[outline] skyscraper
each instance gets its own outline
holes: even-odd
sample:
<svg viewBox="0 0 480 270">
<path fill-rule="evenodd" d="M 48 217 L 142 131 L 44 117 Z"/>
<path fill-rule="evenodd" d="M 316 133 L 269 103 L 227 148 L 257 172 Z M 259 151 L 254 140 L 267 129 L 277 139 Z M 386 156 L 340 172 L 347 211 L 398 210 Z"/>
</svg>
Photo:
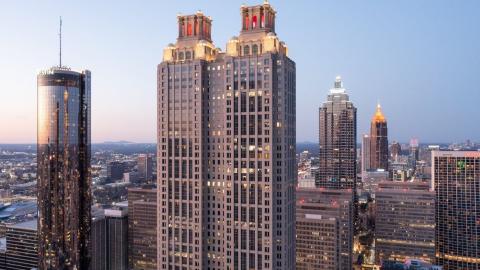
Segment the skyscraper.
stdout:
<svg viewBox="0 0 480 270">
<path fill-rule="evenodd" d="M 242 22 L 240 35 L 229 40 L 225 53 L 216 48 L 211 41 L 211 19 L 200 12 L 193 15 L 178 16 L 178 43 L 169 45 L 164 51 L 163 61 L 158 67 L 158 211 L 158 259 L 159 269 L 185 268 L 194 269 L 294 269 L 295 257 L 295 206 L 294 185 L 296 177 L 295 142 L 295 64 L 287 55 L 287 47 L 275 34 L 275 19 L 276 13 L 269 3 L 255 6 L 242 6 L 241 11 Z"/>
<path fill-rule="evenodd" d="M 128 247 L 129 252 L 128 256 L 129 264 L 129 269 L 136 270 L 157 270 L 157 189 L 146 186 L 141 188 L 129 188 L 128 191 Z"/>
<path fill-rule="evenodd" d="M 382 169 L 388 171 L 388 162 L 389 158 L 388 153 L 389 152 L 388 145 L 388 135 L 387 122 L 385 117 L 382 112 L 380 104 L 378 104 L 374 115 L 371 122 L 370 137 L 370 167 L 375 170 Z"/>
<path fill-rule="evenodd" d="M 127 270 L 128 269 L 128 211 L 126 206 L 116 206 L 102 210 L 103 214 L 93 219 L 92 226 L 92 270 Z"/>
<path fill-rule="evenodd" d="M 390 157 L 392 161 L 397 161 L 399 156 L 401 155 L 402 151 L 401 146 L 399 142 L 394 141 L 391 146 L 390 149 Z"/>
<path fill-rule="evenodd" d="M 435 206 L 436 218 L 435 237 L 435 251 L 437 263 L 447 270 L 459 269 L 466 270 L 480 269 L 480 152 L 476 151 L 432 151 L 432 179 L 435 191 L 436 201 Z"/>
<path fill-rule="evenodd" d="M 319 110 L 319 143 L 320 147 L 319 162 L 319 172 L 316 178 L 316 186 L 321 187 L 340 189 L 356 189 L 356 109 L 350 100 L 342 83 L 341 77 L 339 75 L 335 81 L 334 88 L 330 90 L 328 97 Z"/>
<path fill-rule="evenodd" d="M 39 216 L 38 220 L 40 269 L 88 269 L 90 261 L 91 201 L 91 181 L 90 158 L 91 154 L 90 139 L 90 103 L 91 75 L 89 70 L 77 72 L 64 67 L 54 67 L 38 73 L 37 82 L 37 94 L 38 98 L 37 117 L 38 131 L 37 136 L 38 204 Z"/>
<path fill-rule="evenodd" d="M 361 164 L 362 180 L 365 173 L 371 169 L 370 163 L 371 156 L 370 149 L 370 141 L 371 139 L 369 135 L 365 134 L 364 134 L 362 138 L 361 153 Z"/>
<path fill-rule="evenodd" d="M 140 179 L 144 181 L 144 182 L 148 182 L 152 180 L 152 168 L 153 164 L 151 155 L 146 154 L 142 154 L 138 156 L 137 160 L 138 170 L 140 177 Z"/>
</svg>

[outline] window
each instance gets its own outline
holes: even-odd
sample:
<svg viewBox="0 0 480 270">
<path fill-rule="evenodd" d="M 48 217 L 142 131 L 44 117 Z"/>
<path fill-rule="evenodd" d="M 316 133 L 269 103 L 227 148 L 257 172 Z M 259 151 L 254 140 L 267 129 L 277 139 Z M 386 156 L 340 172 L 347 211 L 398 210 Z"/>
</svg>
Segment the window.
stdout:
<svg viewBox="0 0 480 270">
<path fill-rule="evenodd" d="M 257 25 L 257 17 L 255 14 L 252 18 L 252 28 L 255 29 Z"/>
<path fill-rule="evenodd" d="M 247 44 L 245 47 L 244 45 L 244 54 L 245 56 L 250 55 L 250 48 Z"/>
<path fill-rule="evenodd" d="M 252 47 L 252 55 L 257 55 L 258 53 L 258 45 L 254 44 Z"/>
</svg>

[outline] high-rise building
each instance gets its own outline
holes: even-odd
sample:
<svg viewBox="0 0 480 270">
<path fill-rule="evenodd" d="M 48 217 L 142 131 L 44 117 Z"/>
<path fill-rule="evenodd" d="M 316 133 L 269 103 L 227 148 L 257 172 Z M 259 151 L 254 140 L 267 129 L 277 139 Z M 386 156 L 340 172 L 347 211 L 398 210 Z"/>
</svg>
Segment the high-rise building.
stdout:
<svg viewBox="0 0 480 270">
<path fill-rule="evenodd" d="M 296 269 L 328 269 L 351 270 L 353 265 L 353 216 L 354 212 L 353 195 L 352 190 L 345 189 L 341 190 L 335 190 L 320 188 L 297 188 L 296 221 Z"/>
<path fill-rule="evenodd" d="M 113 207 L 103 210 L 103 215 L 94 218 L 92 222 L 92 270 L 127 270 L 128 269 L 128 212 L 126 207 Z"/>
<path fill-rule="evenodd" d="M 153 165 L 152 158 L 150 155 L 146 154 L 140 154 L 137 159 L 138 171 L 140 175 L 140 179 L 144 181 L 144 182 L 148 182 L 152 180 L 152 171 Z"/>
<path fill-rule="evenodd" d="M 418 162 L 419 160 L 420 155 L 419 150 L 419 142 L 417 138 L 412 138 L 410 141 L 410 148 L 409 165 L 414 168 L 416 167 L 417 160 Z"/>
<path fill-rule="evenodd" d="M 316 178 L 317 186 L 322 187 L 338 189 L 356 189 L 356 110 L 348 95 L 343 87 L 341 78 L 338 76 L 335 81 L 334 88 L 330 90 L 327 100 L 319 110 L 319 143 L 320 147 L 319 162 L 319 172 Z"/>
<path fill-rule="evenodd" d="M 128 229 L 129 269 L 136 270 L 157 270 L 157 189 L 147 186 L 142 188 L 128 188 Z"/>
<path fill-rule="evenodd" d="M 106 222 L 103 209 L 101 209 L 92 214 L 91 235 L 92 242 L 91 247 L 91 270 L 107 270 L 107 247 L 106 226 Z"/>
<path fill-rule="evenodd" d="M 435 239 L 435 251 L 437 262 L 440 265 L 446 270 L 461 269 L 466 270 L 480 269 L 480 151 L 432 151 L 432 179 L 435 191 L 436 200 L 435 207 L 436 216 Z"/>
<path fill-rule="evenodd" d="M 376 209 L 375 234 L 375 252 L 377 264 L 388 260 L 404 261 L 407 259 L 421 259 L 430 262 L 435 262 L 435 194 L 428 183 L 420 182 L 403 182 L 386 181 L 378 183 L 378 188 L 375 194 Z"/>
<path fill-rule="evenodd" d="M 294 269 L 295 259 L 295 219 L 295 202 L 294 186 L 296 179 L 295 140 L 295 63 L 288 57 L 286 44 L 281 42 L 275 32 L 275 10 L 266 2 L 259 6 L 241 6 L 241 34 L 228 41 L 226 52 L 222 52 L 213 45 L 211 38 L 211 19 L 200 12 L 193 15 L 178 16 L 178 38 L 176 44 L 168 46 L 164 51 L 163 61 L 158 67 L 158 242 L 158 259 L 159 269 L 187 268 L 196 269 Z"/>
<path fill-rule="evenodd" d="M 6 243 L 5 270 L 29 270 L 38 267 L 38 247 L 37 224 L 37 219 L 29 221 L 23 222 L 13 225 L 7 226 L 6 233 Z"/>
<path fill-rule="evenodd" d="M 390 147 L 390 157 L 392 161 L 398 161 L 398 157 L 400 156 L 402 151 L 401 146 L 401 144 L 395 141 L 394 141 Z"/>
<path fill-rule="evenodd" d="M 387 122 L 385 117 L 382 112 L 380 104 L 377 104 L 376 112 L 373 117 L 371 122 L 370 137 L 370 165 L 371 169 L 376 170 L 382 169 L 388 172 L 388 164 L 389 158 L 388 151 L 389 153 L 388 144 L 388 133 Z"/>
<path fill-rule="evenodd" d="M 107 177 L 109 182 L 112 182 L 117 180 L 121 180 L 125 171 L 125 164 L 122 162 L 116 161 L 112 161 L 107 164 Z"/>
<path fill-rule="evenodd" d="M 55 67 L 39 73 L 37 79 L 37 94 L 38 98 L 37 115 L 37 148 L 38 204 L 39 258 L 39 269 L 88 269 L 90 262 L 91 201 L 91 178 L 90 159 L 91 155 L 90 122 L 91 76 L 90 71 L 76 72 L 64 67 Z"/>
<path fill-rule="evenodd" d="M 361 153 L 361 163 L 362 181 L 363 179 L 363 175 L 368 171 L 371 169 L 370 162 L 371 157 L 370 150 L 370 136 L 366 134 L 364 134 L 362 138 Z"/>
</svg>

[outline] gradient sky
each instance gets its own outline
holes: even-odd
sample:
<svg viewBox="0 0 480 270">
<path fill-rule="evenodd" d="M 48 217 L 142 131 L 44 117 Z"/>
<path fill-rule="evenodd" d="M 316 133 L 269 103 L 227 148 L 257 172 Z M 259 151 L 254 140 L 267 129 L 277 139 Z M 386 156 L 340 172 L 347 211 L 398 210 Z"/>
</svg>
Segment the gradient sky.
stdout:
<svg viewBox="0 0 480 270">
<path fill-rule="evenodd" d="M 377 101 L 381 103 L 388 121 L 390 140 L 405 142 L 415 136 L 422 142 L 443 142 L 471 140 L 480 141 L 480 29 L 480 1 L 473 0 L 455 1 L 426 0 L 378 1 L 313 1 L 270 0 L 277 12 L 277 34 L 289 46 L 289 55 L 297 63 L 297 141 L 318 141 L 318 108 L 325 99 L 336 75 L 341 75 L 351 99 L 358 108 L 358 135 L 367 132 Z M 58 17 L 63 16 L 63 63 L 75 69 L 90 69 L 92 73 L 92 135 L 94 143 L 109 140 L 127 140 L 137 142 L 155 142 L 156 128 L 156 67 L 162 58 L 163 48 L 177 39 L 176 15 L 193 13 L 199 9 L 213 18 L 213 39 L 217 47 L 224 49 L 228 39 L 240 32 L 240 4 L 257 4 L 263 1 L 202 0 L 190 1 L 33 1 L 0 1 L 0 143 L 30 143 L 36 141 L 36 72 L 58 64 Z"/>
</svg>

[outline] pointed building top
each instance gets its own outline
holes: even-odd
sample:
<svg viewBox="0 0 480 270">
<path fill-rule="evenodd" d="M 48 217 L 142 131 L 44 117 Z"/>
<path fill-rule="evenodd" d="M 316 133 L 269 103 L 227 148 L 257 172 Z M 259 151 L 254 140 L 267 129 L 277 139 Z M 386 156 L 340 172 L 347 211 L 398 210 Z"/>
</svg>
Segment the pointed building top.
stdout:
<svg viewBox="0 0 480 270">
<path fill-rule="evenodd" d="M 376 111 L 372 119 L 372 122 L 376 122 L 376 123 L 380 122 L 382 123 L 386 122 L 386 119 L 384 115 L 383 114 L 380 103 L 377 103 Z"/>
</svg>

